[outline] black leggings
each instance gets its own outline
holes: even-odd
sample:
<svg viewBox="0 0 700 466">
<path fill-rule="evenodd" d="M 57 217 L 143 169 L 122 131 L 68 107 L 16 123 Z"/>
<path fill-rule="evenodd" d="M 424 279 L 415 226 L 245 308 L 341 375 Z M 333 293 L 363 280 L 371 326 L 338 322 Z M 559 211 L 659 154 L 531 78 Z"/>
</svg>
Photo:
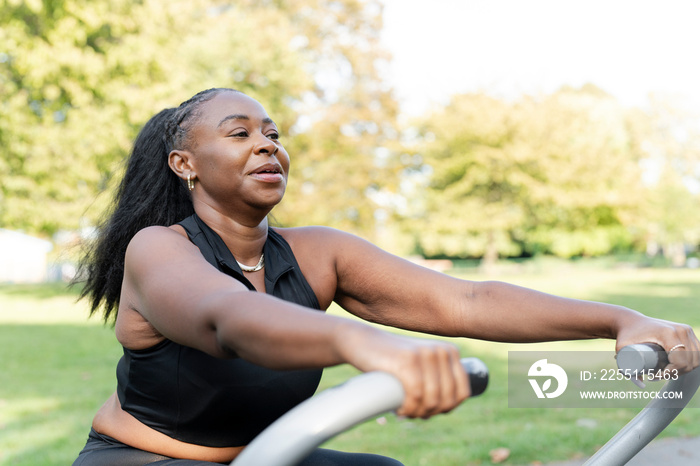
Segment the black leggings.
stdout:
<svg viewBox="0 0 700 466">
<path fill-rule="evenodd" d="M 141 466 L 145 465 L 156 466 L 201 466 L 227 464 L 193 460 L 175 459 L 131 447 L 112 438 L 98 433 L 92 429 L 89 435 L 87 443 L 72 466 Z M 402 466 L 402 463 L 390 458 L 372 454 L 350 453 L 324 449 L 317 449 L 301 462 L 298 466 Z"/>
</svg>

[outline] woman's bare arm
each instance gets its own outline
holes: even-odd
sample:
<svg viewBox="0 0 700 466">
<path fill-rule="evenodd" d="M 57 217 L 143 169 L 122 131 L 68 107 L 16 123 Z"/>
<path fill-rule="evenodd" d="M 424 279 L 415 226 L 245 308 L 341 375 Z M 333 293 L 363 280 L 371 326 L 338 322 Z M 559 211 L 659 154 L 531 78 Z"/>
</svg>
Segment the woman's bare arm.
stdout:
<svg viewBox="0 0 700 466">
<path fill-rule="evenodd" d="M 265 365 L 286 368 L 291 366 L 322 367 L 344 362 L 337 352 L 334 343 L 335 333 L 357 325 L 353 321 L 331 316 L 284 301 L 267 294 L 249 291 L 243 284 L 212 267 L 203 257 L 197 248 L 181 235 L 169 228 L 152 227 L 139 232 L 132 241 L 127 251 L 125 265 L 125 283 L 122 304 L 138 312 L 163 336 L 184 345 L 196 348 L 218 357 L 240 356 Z"/>
<path fill-rule="evenodd" d="M 381 370 L 397 375 L 409 394 L 401 412 L 409 416 L 425 417 L 452 409 L 469 394 L 466 379 L 459 363 L 459 354 L 455 347 L 442 342 L 418 340 L 394 335 L 353 320 L 332 316 L 283 301 L 272 296 L 247 290 L 240 282 L 218 271 L 206 262 L 196 247 L 174 230 L 162 227 L 152 227 L 141 231 L 133 239 L 127 251 L 125 266 L 124 290 L 120 307 L 138 313 L 164 337 L 184 345 L 196 348 L 217 357 L 240 357 L 269 368 L 290 369 L 325 367 L 348 362 L 362 371 Z M 128 329 L 117 320 L 117 334 L 128 334 Z"/>
<path fill-rule="evenodd" d="M 323 234 L 334 246 L 338 280 L 335 300 L 350 312 L 371 321 L 411 330 L 449 336 L 474 338 L 505 342 L 526 342 L 602 338 L 617 339 L 617 348 L 633 343 L 650 342 L 657 343 L 668 349 L 680 343 L 696 354 L 700 349 L 697 339 L 689 326 L 647 317 L 636 311 L 617 305 L 565 298 L 497 281 L 475 282 L 457 279 L 419 266 L 385 252 L 362 239 L 337 231 Z M 317 248 L 321 240 L 316 238 Z"/>
</svg>

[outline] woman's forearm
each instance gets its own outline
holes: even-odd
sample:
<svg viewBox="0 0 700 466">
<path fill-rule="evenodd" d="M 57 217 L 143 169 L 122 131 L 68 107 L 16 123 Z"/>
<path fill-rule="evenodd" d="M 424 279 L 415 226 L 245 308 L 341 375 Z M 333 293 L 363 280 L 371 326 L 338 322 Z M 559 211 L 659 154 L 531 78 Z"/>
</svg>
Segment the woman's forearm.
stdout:
<svg viewBox="0 0 700 466">
<path fill-rule="evenodd" d="M 221 346 L 249 361 L 270 368 L 283 370 L 327 367 L 341 363 L 349 363 L 361 371 L 384 371 L 398 377 L 407 395 L 398 413 L 412 417 L 426 417 L 451 410 L 469 395 L 467 378 L 459 361 L 459 351 L 455 346 L 436 340 L 415 339 L 390 333 L 356 321 L 328 315 L 284 302 L 263 294 L 247 292 L 237 292 L 235 309 L 230 309 L 218 321 L 216 331 Z"/>
<path fill-rule="evenodd" d="M 619 330 L 627 323 L 643 317 L 640 313 L 621 306 L 559 297 L 517 286 L 495 281 L 470 283 L 466 288 L 459 324 L 459 335 L 494 341 L 513 342 L 526 342 L 602 338 L 616 338 Z"/>
<path fill-rule="evenodd" d="M 305 308 L 264 294 L 251 292 L 234 292 L 211 298 L 204 304 L 210 308 L 217 341 L 222 353 L 234 354 L 257 364 L 276 369 L 294 369 L 327 367 L 348 362 L 345 340 L 349 338 L 368 338 L 370 333 L 381 332 L 364 324 L 340 317 L 328 315 L 322 312 Z"/>
</svg>

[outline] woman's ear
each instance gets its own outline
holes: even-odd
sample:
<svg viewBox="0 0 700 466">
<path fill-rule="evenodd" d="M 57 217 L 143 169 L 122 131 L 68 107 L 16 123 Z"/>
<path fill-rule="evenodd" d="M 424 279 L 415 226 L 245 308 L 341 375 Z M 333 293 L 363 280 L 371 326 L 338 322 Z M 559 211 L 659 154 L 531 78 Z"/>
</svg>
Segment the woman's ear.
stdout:
<svg viewBox="0 0 700 466">
<path fill-rule="evenodd" d="M 168 164 L 178 177 L 184 180 L 188 179 L 188 175 L 192 178 L 196 177 L 196 172 L 194 168 L 192 153 L 186 150 L 172 150 L 169 155 Z"/>
</svg>

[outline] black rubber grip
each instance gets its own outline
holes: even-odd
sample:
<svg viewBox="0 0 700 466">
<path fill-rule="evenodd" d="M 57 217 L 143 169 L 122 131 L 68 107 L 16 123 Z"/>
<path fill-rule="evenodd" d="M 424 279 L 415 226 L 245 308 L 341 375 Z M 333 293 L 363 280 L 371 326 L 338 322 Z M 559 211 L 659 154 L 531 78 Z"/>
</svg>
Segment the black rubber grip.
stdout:
<svg viewBox="0 0 700 466">
<path fill-rule="evenodd" d="M 477 396 L 484 393 L 488 385 L 489 377 L 489 372 L 487 366 L 478 358 L 471 357 L 461 359 L 461 363 L 469 377 L 471 392 L 471 396 Z"/>
</svg>

